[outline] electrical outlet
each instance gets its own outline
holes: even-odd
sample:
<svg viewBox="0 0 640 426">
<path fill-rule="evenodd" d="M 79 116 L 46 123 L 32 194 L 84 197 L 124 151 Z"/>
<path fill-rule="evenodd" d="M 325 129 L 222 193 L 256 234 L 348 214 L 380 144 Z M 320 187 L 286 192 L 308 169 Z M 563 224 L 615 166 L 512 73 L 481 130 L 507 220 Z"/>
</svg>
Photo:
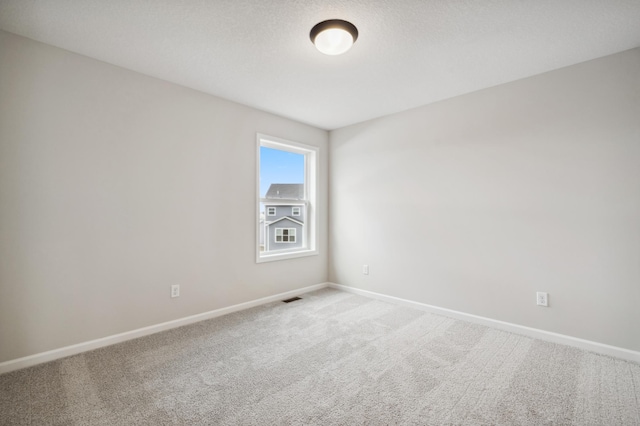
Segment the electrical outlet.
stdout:
<svg viewBox="0 0 640 426">
<path fill-rule="evenodd" d="M 171 285 L 171 298 L 179 297 L 180 295 L 180 286 L 178 285 Z"/>
<path fill-rule="evenodd" d="M 364 275 L 368 275 L 369 273 L 369 266 L 367 265 L 363 265 L 363 270 L 362 270 Z"/>
<path fill-rule="evenodd" d="M 538 292 L 536 293 L 537 297 L 537 305 L 547 307 L 548 305 L 548 293 L 544 292 Z"/>
</svg>

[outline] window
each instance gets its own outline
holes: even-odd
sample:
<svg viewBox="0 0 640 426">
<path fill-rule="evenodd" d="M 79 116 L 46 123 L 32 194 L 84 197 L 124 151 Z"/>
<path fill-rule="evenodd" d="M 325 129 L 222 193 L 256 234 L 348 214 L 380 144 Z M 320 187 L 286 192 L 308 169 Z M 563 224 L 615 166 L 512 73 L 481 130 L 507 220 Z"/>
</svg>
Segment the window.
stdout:
<svg viewBox="0 0 640 426">
<path fill-rule="evenodd" d="M 316 198 L 317 190 L 318 148 L 269 136 L 257 134 L 257 186 L 256 219 L 257 226 L 256 239 L 256 259 L 258 263 L 269 261 L 286 259 L 317 254 L 317 202 Z"/>
<path fill-rule="evenodd" d="M 296 228 L 275 228 L 275 236 L 276 242 L 296 243 Z"/>
</svg>

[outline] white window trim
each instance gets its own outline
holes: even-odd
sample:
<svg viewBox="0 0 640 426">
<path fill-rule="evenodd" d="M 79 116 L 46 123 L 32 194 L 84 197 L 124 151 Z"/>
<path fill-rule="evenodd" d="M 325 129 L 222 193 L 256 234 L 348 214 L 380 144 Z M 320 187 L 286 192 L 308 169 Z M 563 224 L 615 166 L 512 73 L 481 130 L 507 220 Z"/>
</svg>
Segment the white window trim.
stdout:
<svg viewBox="0 0 640 426">
<path fill-rule="evenodd" d="M 292 206 L 292 216 L 296 217 L 301 216 L 301 207 L 297 206 Z M 296 212 L 297 210 L 297 214 Z"/>
<path fill-rule="evenodd" d="M 255 244 L 256 262 L 261 263 L 310 256 L 318 254 L 318 224 L 319 218 L 318 213 L 319 151 L 318 147 L 257 133 L 256 190 L 256 240 Z M 260 196 L 260 150 L 261 146 L 292 152 L 305 155 L 305 200 L 288 200 L 280 199 L 277 204 L 287 205 L 297 204 L 305 206 L 305 232 L 295 238 L 302 238 L 302 247 L 260 253 L 260 203 L 264 201 Z M 272 205 L 276 203 L 269 201 Z M 267 237 L 265 233 L 265 243 Z"/>
<path fill-rule="evenodd" d="M 276 216 L 277 214 L 277 208 L 273 206 L 269 206 L 271 207 L 267 207 L 267 216 Z M 273 209 L 273 213 L 270 213 L 270 209 Z"/>
</svg>

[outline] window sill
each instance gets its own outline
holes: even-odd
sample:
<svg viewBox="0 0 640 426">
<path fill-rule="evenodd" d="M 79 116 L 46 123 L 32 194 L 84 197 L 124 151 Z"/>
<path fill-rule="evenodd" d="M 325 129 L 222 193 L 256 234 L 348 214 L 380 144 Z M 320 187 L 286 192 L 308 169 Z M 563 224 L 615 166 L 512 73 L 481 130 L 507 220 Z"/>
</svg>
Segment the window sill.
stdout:
<svg viewBox="0 0 640 426">
<path fill-rule="evenodd" d="M 256 263 L 261 263 L 291 259 L 310 256 L 318 255 L 318 250 L 301 250 L 299 251 L 290 251 L 278 253 L 264 254 L 258 254 L 256 261 Z"/>
</svg>

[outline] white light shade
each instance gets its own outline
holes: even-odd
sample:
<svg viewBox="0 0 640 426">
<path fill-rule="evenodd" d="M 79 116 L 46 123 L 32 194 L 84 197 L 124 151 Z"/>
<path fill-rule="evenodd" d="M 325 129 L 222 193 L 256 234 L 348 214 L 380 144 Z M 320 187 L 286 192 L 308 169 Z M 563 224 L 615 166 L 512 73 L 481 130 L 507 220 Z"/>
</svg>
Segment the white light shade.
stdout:
<svg viewBox="0 0 640 426">
<path fill-rule="evenodd" d="M 315 39 L 315 47 L 321 52 L 328 55 L 338 55 L 343 53 L 350 49 L 353 44 L 353 38 L 351 34 L 345 30 L 337 28 L 329 28 L 319 33 Z"/>
<path fill-rule="evenodd" d="M 318 23 L 312 29 L 310 33 L 311 40 L 319 51 L 328 55 L 339 55 L 349 50 L 358 37 L 358 30 L 354 25 L 346 21 L 337 19 L 333 19 Z"/>
</svg>

